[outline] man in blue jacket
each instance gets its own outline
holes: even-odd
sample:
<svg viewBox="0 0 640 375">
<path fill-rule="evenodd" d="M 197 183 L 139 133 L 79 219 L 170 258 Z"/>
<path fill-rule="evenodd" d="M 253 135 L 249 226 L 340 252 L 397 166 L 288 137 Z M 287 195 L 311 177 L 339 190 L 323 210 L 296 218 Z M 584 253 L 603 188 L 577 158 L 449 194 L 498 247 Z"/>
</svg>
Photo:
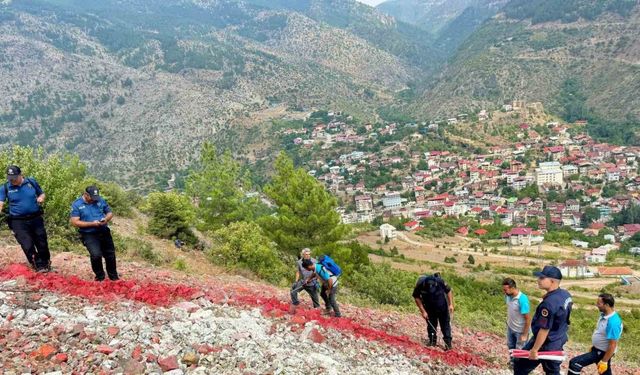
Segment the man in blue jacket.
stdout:
<svg viewBox="0 0 640 375">
<path fill-rule="evenodd" d="M 105 200 L 100 196 L 99 189 L 95 186 L 88 186 L 80 198 L 73 202 L 71 209 L 70 221 L 72 225 L 78 228 L 83 242 L 90 254 L 91 267 L 95 275 L 95 281 L 103 281 L 105 278 L 105 272 L 103 268 L 102 259 L 104 256 L 107 274 L 110 280 L 114 281 L 119 279 L 118 273 L 116 267 L 116 261 L 115 248 L 108 224 L 113 217 L 111 209 Z"/>
<path fill-rule="evenodd" d="M 35 179 L 31 177 L 24 177 L 19 166 L 11 165 L 6 169 L 7 181 L 0 189 L 0 210 L 4 209 L 4 203 L 8 200 L 9 208 L 7 222 L 17 241 L 20 245 L 30 265 L 39 272 L 50 272 L 50 255 L 47 236 L 44 223 L 42 205 L 45 200 L 45 194 Z"/>
<path fill-rule="evenodd" d="M 335 317 L 341 317 L 341 313 L 336 300 L 336 295 L 338 291 L 339 285 L 338 277 L 332 274 L 319 262 L 314 264 L 310 259 L 303 259 L 302 263 L 302 267 L 307 270 L 313 272 L 313 276 L 309 280 L 318 279 L 321 283 L 321 292 L 320 294 L 325 304 L 325 308 L 324 315 L 330 315 L 332 309 Z"/>
<path fill-rule="evenodd" d="M 546 375 L 560 375 L 560 361 L 538 359 L 538 351 L 561 351 L 568 338 L 568 330 L 570 322 L 570 316 L 573 303 L 572 298 L 568 291 L 560 288 L 561 272 L 556 266 L 545 266 L 541 272 L 534 273 L 538 278 L 538 287 L 547 292 L 537 308 L 532 321 L 532 330 L 533 336 L 522 349 L 529 350 L 529 358 L 515 358 L 514 365 L 514 375 L 527 375 L 541 364 Z"/>
</svg>

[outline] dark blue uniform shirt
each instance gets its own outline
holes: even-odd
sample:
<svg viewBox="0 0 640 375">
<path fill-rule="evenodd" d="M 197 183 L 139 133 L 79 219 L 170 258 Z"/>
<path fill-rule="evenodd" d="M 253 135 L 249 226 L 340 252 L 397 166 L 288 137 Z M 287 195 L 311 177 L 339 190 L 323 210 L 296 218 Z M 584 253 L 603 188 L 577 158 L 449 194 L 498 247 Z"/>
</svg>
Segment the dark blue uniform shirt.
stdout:
<svg viewBox="0 0 640 375">
<path fill-rule="evenodd" d="M 108 213 L 112 212 L 110 207 L 104 199 L 100 198 L 96 201 L 90 204 L 84 201 L 83 196 L 73 202 L 70 217 L 79 217 L 81 221 L 90 222 L 98 221 L 104 218 Z M 80 233 L 91 233 L 102 229 L 97 227 L 90 227 L 88 228 L 79 228 Z"/>
<path fill-rule="evenodd" d="M 442 278 L 429 275 L 430 276 L 421 276 L 418 280 L 412 294 L 413 298 L 420 298 L 424 306 L 427 311 L 436 311 L 441 312 L 448 311 L 448 299 L 447 294 L 452 290 L 449 286 Z"/>
<path fill-rule="evenodd" d="M 532 321 L 532 331 L 534 336 L 533 341 L 540 329 L 548 329 L 549 333 L 547 339 L 540 349 L 541 351 L 546 350 L 561 350 L 568 339 L 568 329 L 570 322 L 570 315 L 572 307 L 572 298 L 568 291 L 560 288 L 547 293 L 537 308 Z"/>
<path fill-rule="evenodd" d="M 37 214 L 42 210 L 37 202 L 36 198 L 42 194 L 43 192 L 36 180 L 30 177 L 24 177 L 21 186 L 15 186 L 9 182 L 6 182 L 0 189 L 0 201 L 5 202 L 7 199 L 9 203 L 9 215 L 12 217 L 20 217 Z"/>
</svg>

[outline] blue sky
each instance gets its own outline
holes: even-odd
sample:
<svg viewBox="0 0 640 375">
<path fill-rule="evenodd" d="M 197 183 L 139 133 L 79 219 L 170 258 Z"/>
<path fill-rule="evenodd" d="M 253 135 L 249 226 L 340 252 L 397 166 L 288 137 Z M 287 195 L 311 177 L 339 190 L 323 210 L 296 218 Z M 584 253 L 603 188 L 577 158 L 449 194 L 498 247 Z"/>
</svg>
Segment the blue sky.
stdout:
<svg viewBox="0 0 640 375">
<path fill-rule="evenodd" d="M 385 1 L 386 0 L 357 0 L 357 1 L 373 6 L 377 5 Z"/>
</svg>

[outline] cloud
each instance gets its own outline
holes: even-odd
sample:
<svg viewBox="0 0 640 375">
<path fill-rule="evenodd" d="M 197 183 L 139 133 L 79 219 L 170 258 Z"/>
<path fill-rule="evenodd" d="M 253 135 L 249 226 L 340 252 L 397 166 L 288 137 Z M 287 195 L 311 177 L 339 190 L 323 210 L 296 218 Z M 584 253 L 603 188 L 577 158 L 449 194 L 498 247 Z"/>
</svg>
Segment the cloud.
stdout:
<svg viewBox="0 0 640 375">
<path fill-rule="evenodd" d="M 375 6 L 387 0 L 356 0 L 358 1 L 365 4 L 372 6 Z"/>
</svg>

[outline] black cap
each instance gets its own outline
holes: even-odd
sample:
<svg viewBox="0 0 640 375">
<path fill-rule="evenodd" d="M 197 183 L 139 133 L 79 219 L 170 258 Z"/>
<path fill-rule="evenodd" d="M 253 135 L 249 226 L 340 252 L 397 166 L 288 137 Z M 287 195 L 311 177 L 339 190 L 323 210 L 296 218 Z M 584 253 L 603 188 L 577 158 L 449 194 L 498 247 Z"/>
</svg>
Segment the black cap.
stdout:
<svg viewBox="0 0 640 375">
<path fill-rule="evenodd" d="M 100 195 L 99 189 L 95 186 L 93 185 L 86 187 L 85 191 L 90 197 L 92 200 L 96 200 L 99 199 Z"/>
<path fill-rule="evenodd" d="M 538 277 L 542 277 L 551 278 L 559 280 L 563 279 L 562 278 L 562 273 L 557 267 L 549 265 L 544 267 L 542 271 L 536 272 L 534 272 L 534 275 Z"/>
<path fill-rule="evenodd" d="M 12 165 L 11 165 L 6 169 L 7 179 L 11 181 L 17 179 L 21 174 L 21 170 L 18 166 Z"/>
</svg>

